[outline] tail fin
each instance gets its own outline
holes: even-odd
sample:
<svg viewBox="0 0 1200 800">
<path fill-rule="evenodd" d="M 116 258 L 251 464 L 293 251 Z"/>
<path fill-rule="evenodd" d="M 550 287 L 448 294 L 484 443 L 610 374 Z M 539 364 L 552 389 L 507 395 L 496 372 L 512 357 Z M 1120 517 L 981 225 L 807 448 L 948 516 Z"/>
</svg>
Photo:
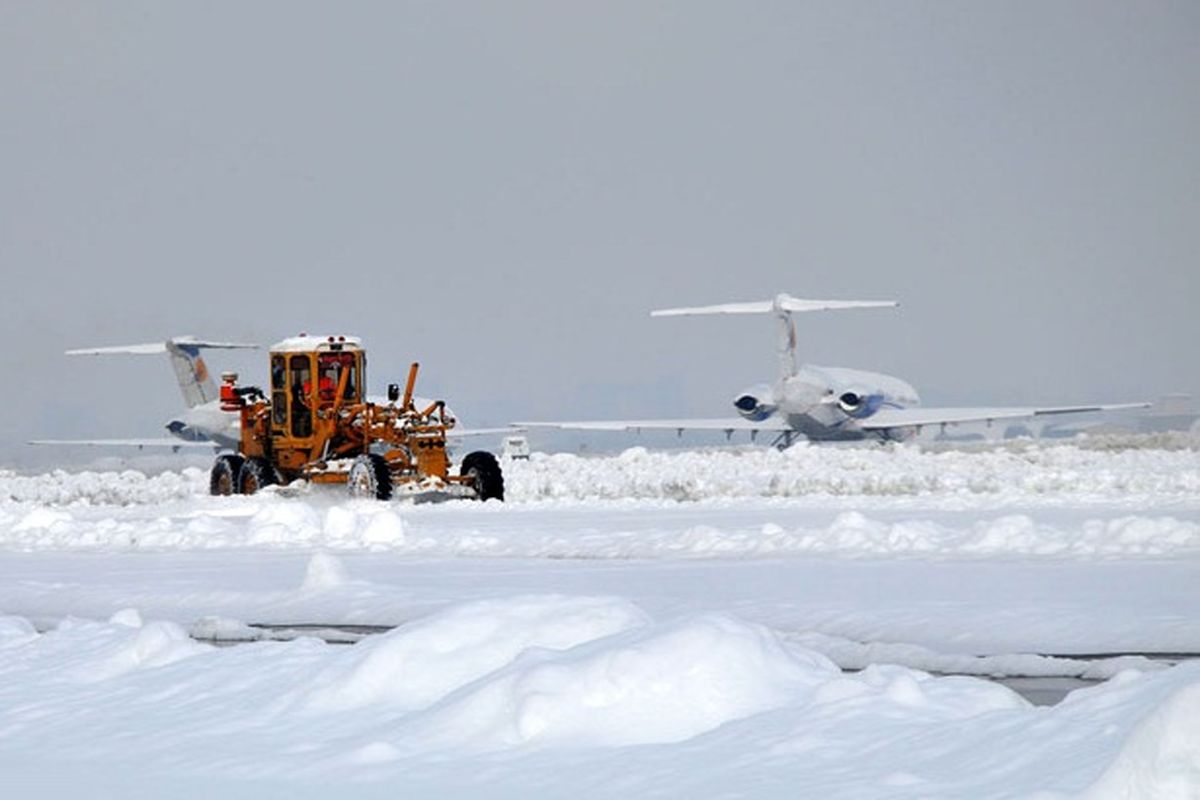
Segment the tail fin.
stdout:
<svg viewBox="0 0 1200 800">
<path fill-rule="evenodd" d="M 194 407 L 217 399 L 218 395 L 216 386 L 200 353 L 201 349 L 254 349 L 259 345 L 198 340 L 193 336 L 178 336 L 161 343 L 140 344 L 71 350 L 67 351 L 67 355 L 135 354 L 142 355 L 168 353 L 187 407 Z"/>
<path fill-rule="evenodd" d="M 774 313 L 781 322 L 777 349 L 781 380 L 796 375 L 796 361 L 795 357 L 796 337 L 794 324 L 791 318 L 791 312 L 803 312 L 865 308 L 897 307 L 899 303 L 892 301 L 814 300 L 797 298 L 781 293 L 771 300 L 734 303 L 696 307 L 671 308 L 652 311 L 650 316 L 685 316 L 690 315 Z"/>
</svg>

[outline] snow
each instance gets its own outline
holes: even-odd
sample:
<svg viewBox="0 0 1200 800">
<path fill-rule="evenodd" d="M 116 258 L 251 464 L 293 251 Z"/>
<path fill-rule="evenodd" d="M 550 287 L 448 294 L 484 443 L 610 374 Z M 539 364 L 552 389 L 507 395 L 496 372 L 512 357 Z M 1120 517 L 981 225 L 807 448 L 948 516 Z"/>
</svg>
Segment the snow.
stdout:
<svg viewBox="0 0 1200 800">
<path fill-rule="evenodd" d="M 508 502 L 415 505 L 347 499 L 335 489 L 290 485 L 249 497 L 210 498 L 205 471 L 0 473 L 0 769 L 6 796 L 290 797 L 645 797 L 1200 797 L 1200 662 L 1155 655 L 1200 652 L 1200 454 L 1192 443 L 1082 441 L 1061 445 L 1008 444 L 989 448 L 848 447 L 657 452 L 634 448 L 614 457 L 546 456 L 504 463 Z M 1000 674 L 1098 680 L 1051 707 L 1036 706 L 987 677 Z M 342 646 L 305 636 L 289 642 L 259 641 L 263 623 L 396 626 Z M 242 639 L 249 644 L 215 648 L 202 639 Z"/>
<path fill-rule="evenodd" d="M 615 786 L 624 794 L 792 796 L 796 786 L 870 797 L 1002 797 L 1006 796 L 1187 797 L 1200 785 L 1200 754 L 1195 745 L 1200 708 L 1200 669 L 1191 664 L 1151 673 L 1126 671 L 1109 683 L 1077 692 L 1056 708 L 1035 708 L 1004 687 L 971 678 L 942 678 L 885 664 L 845 675 L 818 653 L 789 644 L 767 629 L 724 614 L 655 621 L 620 599 L 523 596 L 485 606 L 467 603 L 346 649 L 307 639 L 220 649 L 189 642 L 172 623 L 70 620 L 39 636 L 11 617 L 0 622 L 0 766 L 10 785 L 54 790 L 54 776 L 41 774 L 45 764 L 96 764 L 99 786 L 155 787 L 174 795 L 252 796 L 268 780 L 282 796 L 377 795 L 400 788 L 419 795 L 437 789 L 456 794 L 609 796 Z"/>
<path fill-rule="evenodd" d="M 423 708 L 454 689 L 488 675 L 532 648 L 557 651 L 645 624 L 646 618 L 637 608 L 623 601 L 582 597 L 518 597 L 464 604 L 396 629 L 392 633 L 365 641 L 350 650 L 317 679 L 305 704 L 309 709 L 342 710 L 382 704 L 405 709 Z M 395 675 L 415 676 L 397 683 Z"/>
</svg>

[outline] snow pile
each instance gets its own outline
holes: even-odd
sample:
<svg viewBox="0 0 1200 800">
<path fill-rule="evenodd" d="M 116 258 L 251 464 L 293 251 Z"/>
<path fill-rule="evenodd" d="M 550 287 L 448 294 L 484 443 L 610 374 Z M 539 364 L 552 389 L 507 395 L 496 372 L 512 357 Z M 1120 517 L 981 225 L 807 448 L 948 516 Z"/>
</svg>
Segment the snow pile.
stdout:
<svg viewBox="0 0 1200 800">
<path fill-rule="evenodd" d="M 911 445 L 832 446 L 801 443 L 783 452 L 768 448 L 684 451 L 651 451 L 637 446 L 611 457 L 534 453 L 529 460 L 504 460 L 506 499 L 511 504 L 542 500 L 648 499 L 682 501 L 747 498 L 869 497 L 874 498 L 922 496 L 1020 498 L 1066 497 L 1081 499 L 1134 496 L 1160 500 L 1194 497 L 1200 490 L 1200 448 L 1101 448 L 1083 442 L 1070 444 L 1026 443 L 982 449 L 932 449 Z M 68 473 L 61 470 L 27 477 L 0 470 L 0 509 L 10 505 L 65 506 L 119 506 L 166 503 L 208 493 L 208 472 L 189 467 L 178 473 L 167 472 L 149 477 L 137 471 Z M 298 494 L 342 498 L 346 495 L 340 486 Z M 235 508 L 241 498 L 223 498 L 224 503 Z"/>
<path fill-rule="evenodd" d="M 1154 671 L 1166 668 L 1164 663 L 1136 655 L 1117 656 L 1104 658 L 1076 658 L 1025 653 L 994 655 L 972 655 L 940 652 L 917 644 L 896 642 L 862 642 L 812 631 L 780 633 L 781 638 L 825 655 L 843 669 L 867 669 L 879 663 L 900 664 L 910 668 L 935 673 L 989 677 L 1067 677 L 1091 680 L 1105 680 L 1128 670 Z"/>
<path fill-rule="evenodd" d="M 887 522 L 854 511 L 837 514 L 830 524 L 786 528 L 775 522 L 762 524 L 654 526 L 634 531 L 616 524 L 609 532 L 535 531 L 514 526 L 502 535 L 465 524 L 459 530 L 443 528 L 412 537 L 401 550 L 431 556 L 513 556 L 555 558 L 682 558 L 761 557 L 793 554 L 831 554 L 854 557 L 889 556 L 944 556 L 967 557 L 1015 556 L 1051 558 L 1125 558 L 1200 553 L 1200 523 L 1169 517 L 1124 516 L 1110 519 L 1088 519 L 1066 525 L 1041 524 L 1027 515 L 1006 515 L 955 526 L 918 519 Z"/>
<path fill-rule="evenodd" d="M 120 506 L 135 504 L 156 504 L 183 499 L 208 491 L 209 477 L 207 471 L 188 467 L 180 472 L 165 472 L 152 476 L 137 471 L 105 472 L 84 471 L 75 473 L 59 470 L 44 474 L 24 476 L 10 471 L 0 471 L 0 506 L 16 503 L 55 506 L 77 505 Z"/>
<path fill-rule="evenodd" d="M 309 561 L 301 590 L 307 592 L 321 591 L 336 588 L 345 584 L 348 579 L 347 571 L 343 563 L 338 558 L 322 552 L 314 555 Z"/>
<path fill-rule="evenodd" d="M 532 647 L 555 652 L 648 623 L 643 612 L 625 601 L 606 598 L 537 596 L 477 602 L 460 605 L 363 642 L 344 654 L 339 654 L 306 692 L 305 708 L 323 711 L 337 711 L 380 704 L 407 710 L 426 707 L 446 694 L 508 664 Z"/>
<path fill-rule="evenodd" d="M 148 477 L 136 472 L 20 475 L 0 472 L 0 548 L 16 550 L 298 548 L 332 551 L 373 550 L 432 556 L 493 556 L 590 558 L 734 557 L 806 554 L 1075 558 L 1159 557 L 1200 551 L 1200 453 L 1195 450 L 1087 449 L 1072 445 L 1004 447 L 975 452 L 922 450 L 912 446 L 839 448 L 801 445 L 784 452 L 767 449 L 699 452 L 650 452 L 637 447 L 611 458 L 536 455 L 528 461 L 506 461 L 507 504 L 458 502 L 429 506 L 346 499 L 340 487 L 273 487 L 254 496 L 210 497 L 204 472 L 194 469 Z M 1043 515 L 1043 509 L 1068 510 L 1069 514 Z"/>
<path fill-rule="evenodd" d="M 156 550 L 254 548 L 383 551 L 435 557 L 634 558 L 731 558 L 807 554 L 830 554 L 853 557 L 888 556 L 986 558 L 1001 556 L 1085 559 L 1144 558 L 1200 553 L 1200 521 L 1173 515 L 1081 516 L 1077 511 L 1051 523 L 1026 513 L 952 514 L 931 510 L 929 518 L 908 516 L 886 519 L 856 511 L 829 512 L 767 505 L 696 507 L 692 512 L 665 501 L 630 501 L 613 510 L 594 503 L 560 507 L 459 503 L 435 509 L 356 500 L 332 504 L 265 493 L 251 498 L 200 498 L 170 510 L 149 506 L 123 508 L 22 506 L 15 514 L 0 509 L 0 548 L 24 550 Z"/>
<path fill-rule="evenodd" d="M 1102 800 L 1106 798 L 1159 798 L 1166 800 L 1200 796 L 1200 683 L 1193 683 L 1175 691 L 1136 726 L 1126 739 L 1118 755 L 1103 775 L 1084 796 L 1087 800 Z"/>
<path fill-rule="evenodd" d="M 421 739 L 443 746 L 456 740 L 487 749 L 526 745 L 611 746 L 685 741 L 730 721 L 805 700 L 819 684 L 839 672 L 830 661 L 813 652 L 791 652 L 767 629 L 722 616 L 709 616 L 666 626 L 644 627 L 565 654 L 542 653 L 520 661 L 470 687 L 431 714 Z"/>
<path fill-rule="evenodd" d="M 63 621 L 50 633 L 32 637 L 20 633 L 21 621 L 13 618 L 0 618 L 0 629 L 17 627 L 17 634 L 6 639 L 0 633 L 0 647 L 17 648 L 35 646 L 39 657 L 48 662 L 60 661 L 64 666 L 50 672 L 61 671 L 70 681 L 84 684 L 105 682 L 135 671 L 164 666 L 210 650 L 209 646 L 192 641 L 185 630 L 175 623 L 164 621 L 144 623 L 137 611 L 129 609 L 117 613 L 106 623 L 70 618 Z"/>
<path fill-rule="evenodd" d="M 800 444 L 782 452 L 770 449 L 666 452 L 632 448 L 613 458 L 590 458 L 567 454 L 535 454 L 527 461 L 508 461 L 504 466 L 508 495 L 512 500 L 615 499 L 641 498 L 691 501 L 715 498 L 843 496 L 982 495 L 1099 497 L 1134 494 L 1164 498 L 1193 496 L 1200 491 L 1200 452 L 1193 450 L 1092 450 L 1070 445 L 999 448 L 976 452 L 924 450 L 914 445 L 852 447 Z"/>
<path fill-rule="evenodd" d="M 308 640 L 214 649 L 180 640 L 176 628 L 125 611 L 109 622 L 70 621 L 40 636 L 23 620 L 0 617 L 0 771 L 12 791 L 38 797 L 72 785 L 62 763 L 87 776 L 89 794 L 176 796 L 201 786 L 206 796 L 260 797 L 264 779 L 287 797 L 377 796 L 400 785 L 415 796 L 681 796 L 794 797 L 798 785 L 822 795 L 935 798 L 1087 795 L 1093 797 L 1190 797 L 1200 791 L 1200 665 L 1185 665 L 1147 674 L 1125 672 L 1109 683 L 1077 692 L 1056 708 L 1033 708 L 1006 688 L 971 678 L 939 678 L 897 666 L 875 666 L 844 675 L 822 656 L 727 615 L 705 615 L 657 621 L 620 599 L 521 595 L 456 606 L 346 649 Z"/>
</svg>

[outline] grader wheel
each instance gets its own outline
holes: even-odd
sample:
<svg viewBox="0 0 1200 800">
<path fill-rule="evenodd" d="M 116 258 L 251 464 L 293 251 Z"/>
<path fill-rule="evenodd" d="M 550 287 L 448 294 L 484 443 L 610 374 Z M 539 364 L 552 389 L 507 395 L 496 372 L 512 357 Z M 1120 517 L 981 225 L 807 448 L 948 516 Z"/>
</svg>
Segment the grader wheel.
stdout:
<svg viewBox="0 0 1200 800">
<path fill-rule="evenodd" d="M 275 469 L 267 459 L 256 456 L 245 459 L 238 474 L 238 488 L 241 494 L 251 495 L 268 486 L 276 484 L 278 481 Z"/>
<path fill-rule="evenodd" d="M 239 477 L 244 460 L 240 455 L 223 454 L 216 459 L 210 473 L 210 494 L 216 496 L 228 496 L 239 492 Z"/>
<path fill-rule="evenodd" d="M 352 465 L 348 477 L 348 486 L 351 497 L 360 498 L 372 498 L 380 500 L 388 500 L 392 497 L 393 489 L 391 477 L 386 460 L 377 453 L 358 455 Z"/>
<path fill-rule="evenodd" d="M 504 484 L 502 472 L 494 455 L 485 451 L 476 451 L 467 455 L 462 461 L 460 467 L 460 475 L 471 477 L 473 486 L 480 501 L 491 499 L 503 501 L 504 497 Z"/>
</svg>

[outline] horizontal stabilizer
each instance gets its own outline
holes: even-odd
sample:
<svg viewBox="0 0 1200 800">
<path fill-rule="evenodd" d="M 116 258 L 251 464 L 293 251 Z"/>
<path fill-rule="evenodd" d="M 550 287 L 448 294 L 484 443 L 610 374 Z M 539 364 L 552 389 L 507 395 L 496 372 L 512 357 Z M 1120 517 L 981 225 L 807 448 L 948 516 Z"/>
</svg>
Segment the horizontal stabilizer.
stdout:
<svg viewBox="0 0 1200 800">
<path fill-rule="evenodd" d="M 650 316 L 674 316 L 716 314 L 747 314 L 781 312 L 801 312 L 871 308 L 897 307 L 898 303 L 891 301 L 817 300 L 796 298 L 782 293 L 773 300 L 743 302 L 694 307 L 671 308 L 652 311 Z"/>
<path fill-rule="evenodd" d="M 66 351 L 66 355 L 89 355 L 122 354 L 147 355 L 167 353 L 169 345 L 201 349 L 258 349 L 258 344 L 223 342 L 200 340 L 193 336 L 178 336 L 164 342 L 76 349 Z"/>
</svg>

